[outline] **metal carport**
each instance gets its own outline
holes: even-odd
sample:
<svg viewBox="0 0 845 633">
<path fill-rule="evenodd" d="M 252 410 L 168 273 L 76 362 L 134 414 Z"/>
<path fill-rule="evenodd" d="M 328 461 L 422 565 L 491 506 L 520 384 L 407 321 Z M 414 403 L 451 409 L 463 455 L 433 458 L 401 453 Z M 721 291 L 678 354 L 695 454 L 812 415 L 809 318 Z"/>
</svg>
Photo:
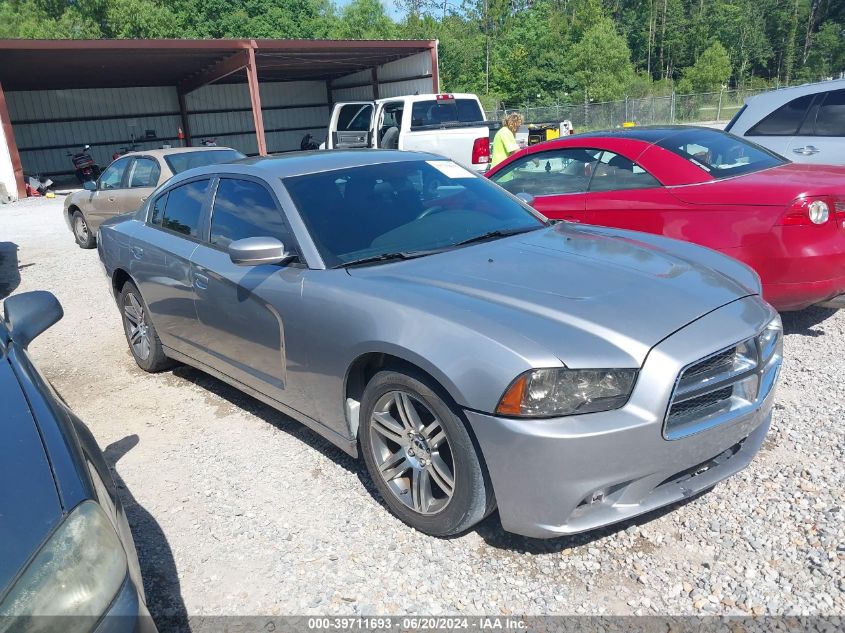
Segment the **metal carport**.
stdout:
<svg viewBox="0 0 845 633">
<path fill-rule="evenodd" d="M 105 167 L 114 153 L 134 141 L 137 149 L 148 149 L 166 144 L 191 144 L 203 137 L 216 137 L 220 145 L 228 145 L 249 154 L 263 154 L 297 149 L 304 133 L 324 134 L 332 104 L 342 100 L 358 100 L 438 91 L 437 42 L 426 40 L 367 41 L 363 40 L 0 40 L 0 183 L 4 183 L 4 149 L 10 166 L 7 189 L 24 196 L 24 173 L 60 178 L 73 172 L 66 152 L 90 143 L 95 160 Z"/>
</svg>

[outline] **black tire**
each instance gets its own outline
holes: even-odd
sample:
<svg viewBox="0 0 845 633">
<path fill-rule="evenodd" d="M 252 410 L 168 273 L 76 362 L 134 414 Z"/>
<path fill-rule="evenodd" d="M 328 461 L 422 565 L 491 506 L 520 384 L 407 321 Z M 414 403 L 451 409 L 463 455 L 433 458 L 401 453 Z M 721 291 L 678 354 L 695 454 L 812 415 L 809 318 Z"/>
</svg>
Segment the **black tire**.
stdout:
<svg viewBox="0 0 845 633">
<path fill-rule="evenodd" d="M 83 249 L 92 249 L 96 247 L 96 236 L 92 233 L 84 216 L 81 211 L 77 210 L 72 213 L 71 221 L 72 229 L 76 243 Z"/>
<path fill-rule="evenodd" d="M 149 310 L 140 293 L 134 283 L 127 281 L 121 289 L 118 306 L 120 310 L 124 331 L 130 351 L 139 367 L 147 372 L 154 373 L 165 370 L 173 366 L 174 362 L 165 355 L 163 347 L 150 317 Z M 133 344 L 133 333 L 137 334 L 137 327 L 139 323 L 143 328 L 140 337 Z M 127 306 L 133 307 L 136 317 L 131 316 L 132 310 L 127 310 Z M 146 348 L 140 338 L 146 339 L 147 345 Z M 139 305 L 141 314 L 138 316 Z"/>
<path fill-rule="evenodd" d="M 360 410 L 360 447 L 371 478 L 388 507 L 402 521 L 421 532 L 435 536 L 449 536 L 461 533 L 479 522 L 495 508 L 492 486 L 476 447 L 458 408 L 440 386 L 423 373 L 402 368 L 396 371 L 384 370 L 376 374 L 365 387 Z M 448 452 L 447 460 L 452 464 L 453 486 L 451 496 L 442 508 L 432 513 L 421 513 L 408 505 L 412 484 L 412 473 L 409 467 L 404 477 L 392 476 L 390 487 L 380 471 L 376 459 L 387 461 L 384 456 L 394 450 L 399 451 L 408 449 L 393 441 L 385 443 L 383 434 L 373 430 L 373 416 L 377 404 L 387 401 L 396 393 L 404 393 L 410 396 L 418 413 L 431 414 L 446 434 L 445 448 Z M 395 490 L 396 481 L 404 481 L 409 489 L 403 493 Z M 434 482 L 434 488 L 446 497 L 445 488 L 438 488 L 436 479 L 432 476 L 424 481 Z M 428 448 L 428 470 L 433 470 L 432 449 Z M 382 449 L 390 445 L 377 459 L 379 441 Z M 403 472 L 397 468 L 389 468 L 391 472 Z"/>
</svg>

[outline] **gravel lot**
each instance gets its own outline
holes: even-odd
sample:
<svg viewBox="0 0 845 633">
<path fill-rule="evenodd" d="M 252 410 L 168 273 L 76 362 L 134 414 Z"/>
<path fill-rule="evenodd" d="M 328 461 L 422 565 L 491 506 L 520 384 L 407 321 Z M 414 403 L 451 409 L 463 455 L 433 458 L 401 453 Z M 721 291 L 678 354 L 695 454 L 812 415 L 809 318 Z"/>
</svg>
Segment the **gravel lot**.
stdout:
<svg viewBox="0 0 845 633">
<path fill-rule="evenodd" d="M 144 374 L 132 360 L 95 251 L 78 250 L 63 220 L 61 195 L 55 200 L 31 199 L 0 207 L 0 298 L 12 291 L 48 289 L 60 298 L 67 316 L 32 345 L 33 359 L 99 439 L 121 487 L 140 556 L 150 608 L 157 619 L 220 614 L 694 614 L 699 613 L 845 615 L 845 450 L 845 313 L 815 309 L 785 316 L 785 361 L 772 430 L 760 454 L 746 471 L 685 504 L 595 534 L 537 542 L 504 533 L 494 513 L 476 531 L 444 541 L 418 534 L 388 514 L 376 498 L 362 466 L 299 424 L 205 374 L 184 367 L 158 375 Z"/>
</svg>

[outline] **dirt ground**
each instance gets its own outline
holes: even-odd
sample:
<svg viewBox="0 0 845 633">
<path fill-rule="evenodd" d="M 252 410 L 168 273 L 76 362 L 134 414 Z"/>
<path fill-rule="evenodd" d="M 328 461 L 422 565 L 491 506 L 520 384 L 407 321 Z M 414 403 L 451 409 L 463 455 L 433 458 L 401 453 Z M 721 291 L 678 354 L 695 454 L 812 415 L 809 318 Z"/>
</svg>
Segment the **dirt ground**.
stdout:
<svg viewBox="0 0 845 633">
<path fill-rule="evenodd" d="M 150 609 L 160 622 L 179 622 L 188 614 L 461 613 L 843 613 L 842 415 L 845 314 L 816 310 L 787 318 L 787 358 L 772 433 L 751 468 L 707 494 L 675 508 L 590 535 L 547 541 L 532 541 L 503 533 L 494 514 L 475 530 L 455 539 L 437 540 L 415 532 L 388 514 L 374 494 L 367 476 L 354 460 L 295 422 L 213 378 L 185 366 L 156 376 L 143 373 L 133 362 L 96 252 L 78 249 L 62 218 L 61 200 L 27 200 L 0 207 L 0 295 L 44 288 L 58 295 L 66 317 L 30 347 L 35 362 L 94 433 L 112 466 L 126 503 L 142 566 Z"/>
</svg>

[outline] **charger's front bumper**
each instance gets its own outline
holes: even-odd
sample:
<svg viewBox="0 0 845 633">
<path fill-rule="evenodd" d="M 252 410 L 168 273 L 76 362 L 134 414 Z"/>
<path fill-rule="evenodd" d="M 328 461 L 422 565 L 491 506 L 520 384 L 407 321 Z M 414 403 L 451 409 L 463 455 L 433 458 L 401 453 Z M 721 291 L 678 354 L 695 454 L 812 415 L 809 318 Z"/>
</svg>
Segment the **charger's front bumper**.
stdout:
<svg viewBox="0 0 845 633">
<path fill-rule="evenodd" d="M 629 402 L 620 410 L 550 419 L 512 419 L 467 410 L 466 415 L 477 438 L 492 481 L 504 529 L 531 537 L 552 537 L 585 531 L 621 521 L 678 501 L 709 488 L 748 465 L 761 446 L 770 425 L 773 389 L 761 394 L 757 402 L 716 424 L 686 437 L 667 441 L 664 436 L 664 420 L 676 378 L 684 366 L 760 331 L 775 313 L 758 298 L 750 297 L 717 310 L 682 329 L 653 348 L 646 359 Z"/>
</svg>

